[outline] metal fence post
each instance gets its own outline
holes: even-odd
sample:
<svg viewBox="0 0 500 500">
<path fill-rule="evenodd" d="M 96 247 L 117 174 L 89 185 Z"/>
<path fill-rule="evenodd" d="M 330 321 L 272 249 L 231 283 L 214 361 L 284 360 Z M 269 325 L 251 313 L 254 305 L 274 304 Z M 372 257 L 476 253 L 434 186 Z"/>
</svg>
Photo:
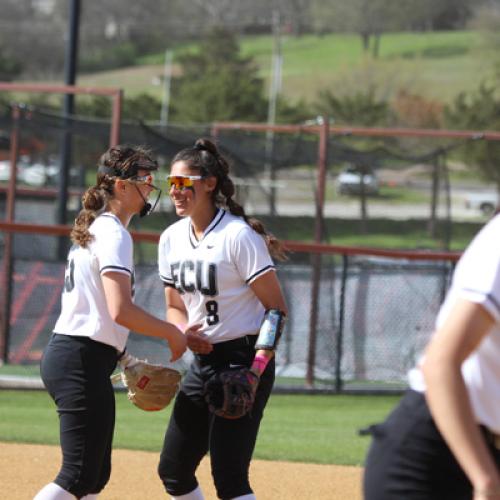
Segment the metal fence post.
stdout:
<svg viewBox="0 0 500 500">
<path fill-rule="evenodd" d="M 110 147 L 113 146 L 118 145 L 120 141 L 120 129 L 122 109 L 123 93 L 122 89 L 118 89 L 112 98 L 112 118 L 110 138 Z"/>
<path fill-rule="evenodd" d="M 329 122 L 328 117 L 323 117 L 323 122 L 319 132 L 318 157 L 318 170 L 316 200 L 315 235 L 315 243 L 321 243 L 323 238 L 324 226 L 324 206 L 326 175 L 328 156 Z M 309 337 L 307 363 L 306 385 L 310 387 L 314 386 L 314 372 L 316 352 L 317 328 L 318 306 L 321 276 L 321 254 L 314 254 L 312 258 L 312 265 L 313 273 L 312 280 L 311 303 L 309 329 Z"/>
<path fill-rule="evenodd" d="M 7 231 L 4 236 L 4 247 L 2 281 L 3 299 L 2 304 L 1 327 L 0 346 L 1 358 L 3 363 L 8 363 L 9 355 L 10 327 L 10 315 L 12 295 L 12 277 L 13 269 L 12 249 L 14 236 L 11 232 Z M 17 174 L 17 163 L 19 148 L 19 131 L 20 109 L 15 104 L 12 108 L 12 128 L 10 138 L 10 175 L 7 194 L 6 207 L 6 213 L 5 222 L 12 223 L 15 219 L 15 205 Z"/>
<path fill-rule="evenodd" d="M 335 384 L 335 390 L 338 394 L 342 391 L 343 383 L 341 371 L 341 367 L 343 352 L 343 337 L 345 313 L 345 302 L 347 277 L 349 261 L 347 255 L 343 254 L 342 257 L 342 266 L 341 285 L 339 311 L 339 325 L 337 337 L 336 348 Z"/>
</svg>

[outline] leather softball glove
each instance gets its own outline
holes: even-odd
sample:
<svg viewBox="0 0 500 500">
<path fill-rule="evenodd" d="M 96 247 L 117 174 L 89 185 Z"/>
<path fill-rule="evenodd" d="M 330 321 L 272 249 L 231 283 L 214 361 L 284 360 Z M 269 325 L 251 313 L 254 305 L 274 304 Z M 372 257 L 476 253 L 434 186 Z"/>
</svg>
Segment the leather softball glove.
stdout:
<svg viewBox="0 0 500 500">
<path fill-rule="evenodd" d="M 255 398 L 257 388 L 259 381 L 259 376 L 246 367 L 242 368 L 225 370 L 217 373 L 205 383 L 204 395 L 210 411 L 220 417 L 228 419 L 237 419 L 242 417 L 251 411 Z"/>
<path fill-rule="evenodd" d="M 160 365 L 150 363 L 144 360 L 137 359 L 129 354 L 125 354 L 120 360 L 121 373 L 113 377 L 113 381 L 121 380 L 123 384 L 128 390 L 127 396 L 130 401 L 139 408 L 146 411 L 156 411 L 161 410 L 167 406 L 173 399 L 178 391 L 181 378 L 181 374 L 176 370 Z"/>
</svg>

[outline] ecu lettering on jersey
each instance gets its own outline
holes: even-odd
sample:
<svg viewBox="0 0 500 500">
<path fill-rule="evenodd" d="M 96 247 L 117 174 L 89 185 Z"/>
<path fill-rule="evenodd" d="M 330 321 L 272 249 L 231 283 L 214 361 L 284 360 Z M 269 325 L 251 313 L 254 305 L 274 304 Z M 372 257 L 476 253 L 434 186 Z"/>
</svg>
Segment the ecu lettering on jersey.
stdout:
<svg viewBox="0 0 500 500">
<path fill-rule="evenodd" d="M 267 272 L 274 272 L 274 265 L 267 249 L 264 239 L 241 218 L 219 209 L 211 223 L 205 230 L 201 239 L 195 236 L 189 218 L 183 218 L 170 226 L 161 234 L 158 257 L 159 275 L 165 286 L 175 288 L 179 293 L 188 313 L 188 324 L 201 324 L 201 331 L 215 343 L 249 335 L 257 335 L 264 316 L 264 308 L 251 288 L 252 283 Z"/>
<path fill-rule="evenodd" d="M 174 262 L 170 264 L 171 276 L 176 289 L 181 293 L 193 293 L 197 291 L 206 296 L 215 296 L 218 294 L 217 285 L 217 268 L 216 264 L 198 260 L 186 260 L 181 262 Z"/>
</svg>

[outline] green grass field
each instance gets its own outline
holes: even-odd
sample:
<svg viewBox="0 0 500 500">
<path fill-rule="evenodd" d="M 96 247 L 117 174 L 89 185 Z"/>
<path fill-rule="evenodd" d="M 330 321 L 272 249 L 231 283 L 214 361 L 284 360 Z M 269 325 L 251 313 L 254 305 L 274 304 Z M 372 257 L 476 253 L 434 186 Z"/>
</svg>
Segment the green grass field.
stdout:
<svg viewBox="0 0 500 500">
<path fill-rule="evenodd" d="M 361 465 L 371 438 L 358 436 L 358 430 L 374 423 L 380 422 L 397 402 L 399 396 L 366 396 L 282 395 L 276 394 L 271 397 L 263 420 L 254 457 L 260 459 L 332 464 Z M 58 420 L 55 407 L 45 391 L 22 391 L 0 390 L 0 441 L 47 444 L 58 444 Z M 121 392 L 117 394 L 117 416 L 114 446 L 118 448 L 157 451 L 161 449 L 163 437 L 170 413 L 170 407 L 163 411 L 149 413 L 141 411 L 127 401 L 125 393 Z"/>
<path fill-rule="evenodd" d="M 300 37 L 284 36 L 282 43 L 283 64 L 282 71 L 282 93 L 293 99 L 302 98 L 310 102 L 314 101 L 318 91 L 327 88 L 336 90 L 342 94 L 347 89 L 351 92 L 371 82 L 377 83 L 384 95 L 392 95 L 401 88 L 435 99 L 448 102 L 461 91 L 475 89 L 482 78 L 490 74 L 496 57 L 493 51 L 485 47 L 480 34 L 472 31 L 456 31 L 428 33 L 392 33 L 381 36 L 380 55 L 376 60 L 364 54 L 359 36 L 346 34 L 331 34 L 322 36 L 306 35 Z M 79 76 L 79 85 L 117 86 L 124 87 L 126 96 L 148 91 L 160 98 L 162 89 L 155 80 L 163 74 L 164 52 L 140 58 L 136 67 Z M 243 54 L 254 58 L 259 68 L 259 73 L 267 82 L 270 76 L 273 41 L 271 36 L 242 37 L 240 44 Z M 174 49 L 174 66 L 176 56 L 185 52 L 197 50 L 194 44 L 185 44 Z"/>
</svg>

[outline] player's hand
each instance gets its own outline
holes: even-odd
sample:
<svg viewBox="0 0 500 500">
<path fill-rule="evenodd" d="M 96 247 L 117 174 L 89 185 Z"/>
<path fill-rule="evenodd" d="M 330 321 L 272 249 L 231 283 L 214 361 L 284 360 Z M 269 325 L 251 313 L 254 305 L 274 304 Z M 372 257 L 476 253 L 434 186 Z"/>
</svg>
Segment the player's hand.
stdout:
<svg viewBox="0 0 500 500">
<path fill-rule="evenodd" d="M 190 350 L 195 353 L 200 354 L 206 354 L 210 353 L 213 349 L 212 344 L 208 341 L 206 336 L 203 332 L 199 331 L 203 324 L 196 324 L 186 329 L 185 333 L 187 340 L 187 345 Z"/>
<path fill-rule="evenodd" d="M 171 355 L 170 361 L 173 362 L 181 358 L 187 347 L 187 340 L 185 335 L 176 327 L 170 324 L 171 328 L 167 339 L 172 356 Z"/>
</svg>

